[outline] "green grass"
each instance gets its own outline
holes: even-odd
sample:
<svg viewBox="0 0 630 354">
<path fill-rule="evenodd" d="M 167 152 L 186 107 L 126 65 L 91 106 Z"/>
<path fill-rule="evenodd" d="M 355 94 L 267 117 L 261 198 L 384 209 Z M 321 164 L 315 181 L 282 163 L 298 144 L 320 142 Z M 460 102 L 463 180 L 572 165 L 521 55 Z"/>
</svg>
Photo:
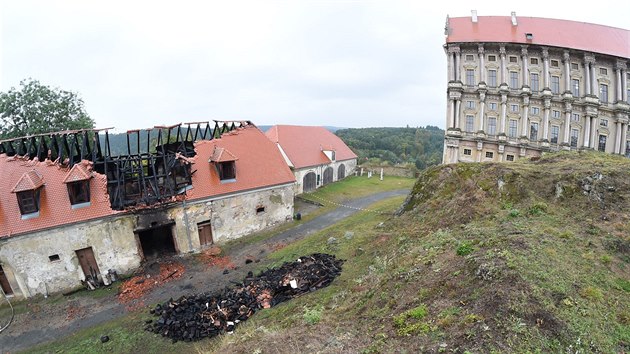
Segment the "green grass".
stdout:
<svg viewBox="0 0 630 354">
<path fill-rule="evenodd" d="M 350 176 L 342 180 L 322 187 L 311 193 L 303 194 L 299 197 L 321 204 L 323 206 L 306 215 L 302 216 L 301 220 L 294 220 L 288 223 L 282 224 L 272 229 L 256 233 L 235 240 L 234 239 L 221 246 L 226 250 L 260 242 L 265 240 L 275 235 L 280 232 L 285 231 L 298 225 L 309 221 L 338 207 L 338 204 L 342 204 L 350 199 L 354 199 L 382 192 L 403 189 L 411 189 L 416 179 L 400 177 L 391 177 L 385 176 L 382 182 L 377 176 L 369 179 L 365 176 L 361 177 L 355 176 Z"/>
<path fill-rule="evenodd" d="M 27 353 L 99 353 L 112 352 L 116 353 L 139 352 L 147 353 L 178 352 L 185 353 L 214 352 L 213 347 L 223 345 L 223 341 L 234 338 L 230 336 L 192 343 L 179 343 L 173 344 L 168 340 L 142 329 L 144 320 L 151 318 L 146 309 L 131 313 L 119 319 L 78 331 L 71 336 L 30 349 Z M 286 261 L 291 261 L 300 256 L 322 251 L 334 253 L 345 260 L 351 258 L 357 246 L 364 242 L 368 231 L 373 230 L 378 223 L 385 220 L 387 216 L 366 212 L 361 212 L 306 239 L 290 245 L 271 255 L 276 265 Z M 328 316 L 327 309 L 317 300 L 320 296 L 329 301 L 336 297 L 338 288 L 333 285 L 329 287 L 266 310 L 262 310 L 245 323 L 238 326 L 237 333 L 247 334 L 251 332 L 259 335 L 258 329 L 271 318 L 278 319 L 277 326 L 315 326 Z M 369 208 L 374 210 L 392 212 L 402 203 L 405 197 L 395 197 L 383 202 L 377 203 Z M 326 241 L 330 235 L 335 235 L 341 241 L 336 250 L 327 249 Z M 343 277 L 360 276 L 352 272 L 353 267 L 348 268 L 344 267 Z M 349 240 L 342 236 L 348 230 L 355 231 L 355 236 Z M 112 339 L 106 343 L 100 343 L 101 335 L 107 335 Z M 349 260 L 346 265 L 353 263 Z"/>
</svg>

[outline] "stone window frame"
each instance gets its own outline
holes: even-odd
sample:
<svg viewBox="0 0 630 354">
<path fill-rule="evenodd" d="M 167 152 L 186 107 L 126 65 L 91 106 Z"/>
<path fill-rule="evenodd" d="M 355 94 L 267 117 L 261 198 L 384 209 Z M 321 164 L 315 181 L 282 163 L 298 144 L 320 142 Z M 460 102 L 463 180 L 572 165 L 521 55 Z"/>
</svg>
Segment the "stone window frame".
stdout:
<svg viewBox="0 0 630 354">
<path fill-rule="evenodd" d="M 518 56 L 512 55 L 511 54 L 508 58 L 508 62 L 511 63 L 518 63 Z"/>
<path fill-rule="evenodd" d="M 530 65 L 539 65 L 539 59 L 536 57 L 530 57 Z"/>
<path fill-rule="evenodd" d="M 559 67 L 559 60 L 555 59 L 551 59 L 550 62 L 550 67 L 557 68 Z"/>
<path fill-rule="evenodd" d="M 474 61 L 475 59 L 475 55 L 471 54 L 466 54 L 465 57 L 465 61 L 470 62 Z"/>
<path fill-rule="evenodd" d="M 490 62 L 496 62 L 497 56 L 492 54 L 490 54 L 489 56 L 488 54 L 487 61 Z"/>
<path fill-rule="evenodd" d="M 463 155 L 470 156 L 472 155 L 472 150 L 468 148 L 464 148 L 463 151 Z"/>
<path fill-rule="evenodd" d="M 494 68 L 490 69 L 488 69 L 488 86 L 491 87 L 497 87 L 498 85 L 498 70 Z M 493 71 L 494 75 L 489 74 Z"/>
<path fill-rule="evenodd" d="M 474 132 L 474 123 L 475 119 L 474 115 L 466 115 L 465 118 L 465 131 L 470 132 Z"/>
<path fill-rule="evenodd" d="M 497 117 L 488 117 L 487 122 L 487 134 L 490 135 L 496 135 L 497 129 Z M 489 124 L 492 120 L 494 123 L 494 125 Z M 490 128 L 493 127 L 493 129 Z"/>
<path fill-rule="evenodd" d="M 558 125 L 551 125 L 550 134 L 550 143 L 555 144 L 557 144 L 559 139 L 560 130 L 560 126 Z M 555 138 L 555 142 L 554 140 Z"/>
<path fill-rule="evenodd" d="M 510 162 L 514 161 L 514 155 L 512 154 L 506 154 L 506 161 L 510 161 Z"/>
<path fill-rule="evenodd" d="M 537 141 L 538 140 L 539 124 L 538 122 L 530 122 L 529 140 L 533 141 Z"/>
<path fill-rule="evenodd" d="M 509 119 L 508 124 L 508 136 L 514 138 L 518 136 L 518 120 L 516 119 Z"/>
<path fill-rule="evenodd" d="M 494 158 L 494 152 L 490 151 L 486 151 L 485 154 L 485 158 L 490 158 L 490 159 Z"/>
<path fill-rule="evenodd" d="M 571 147 L 577 148 L 578 146 L 580 131 L 580 130 L 576 128 L 572 128 L 570 133 L 569 142 Z"/>
<path fill-rule="evenodd" d="M 561 89 L 560 86 L 560 76 L 558 75 L 552 75 L 550 78 L 550 88 L 552 93 L 555 94 L 560 94 Z"/>
</svg>

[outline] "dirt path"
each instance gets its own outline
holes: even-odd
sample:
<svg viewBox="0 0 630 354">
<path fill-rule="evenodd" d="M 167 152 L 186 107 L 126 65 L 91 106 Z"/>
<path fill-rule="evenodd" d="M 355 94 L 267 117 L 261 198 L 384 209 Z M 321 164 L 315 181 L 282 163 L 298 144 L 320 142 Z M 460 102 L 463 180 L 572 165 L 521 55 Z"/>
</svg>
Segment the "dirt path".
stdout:
<svg viewBox="0 0 630 354">
<path fill-rule="evenodd" d="M 377 201 L 396 196 L 407 195 L 409 190 L 398 190 L 379 193 L 346 202 L 346 207 L 340 207 L 306 222 L 299 224 L 264 241 L 232 249 L 226 253 L 236 267 L 224 275 L 224 267 L 210 267 L 194 256 L 178 257 L 173 258 L 184 265 L 186 269 L 185 274 L 179 279 L 166 283 L 155 288 L 143 298 L 127 305 L 141 307 L 146 304 L 154 304 L 171 298 L 177 298 L 185 294 L 215 291 L 243 279 L 249 271 L 253 271 L 269 262 L 266 255 L 277 247 L 288 244 L 332 225 Z M 27 310 L 16 315 L 12 325 L 0 335 L 0 353 L 12 353 L 29 348 L 38 344 L 65 337 L 81 329 L 90 327 L 123 316 L 129 311 L 118 300 L 113 290 L 111 295 L 98 299 L 88 296 L 62 298 L 59 302 L 46 299 L 26 303 Z M 9 319 L 2 316 L 0 323 L 5 323 Z M 247 258 L 254 261 L 247 264 Z"/>
</svg>

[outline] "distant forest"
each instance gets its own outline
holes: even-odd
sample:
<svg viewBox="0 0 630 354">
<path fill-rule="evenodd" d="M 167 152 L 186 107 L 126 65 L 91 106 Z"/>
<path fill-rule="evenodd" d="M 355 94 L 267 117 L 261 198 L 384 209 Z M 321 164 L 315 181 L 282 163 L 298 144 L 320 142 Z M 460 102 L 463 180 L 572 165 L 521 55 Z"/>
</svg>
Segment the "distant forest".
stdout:
<svg viewBox="0 0 630 354">
<path fill-rule="evenodd" d="M 444 131 L 436 126 L 427 126 L 415 128 L 356 128 L 339 130 L 335 133 L 359 156 L 359 162 L 388 163 L 393 165 L 402 164 L 411 164 L 420 170 L 441 163 L 443 151 Z"/>
<path fill-rule="evenodd" d="M 421 170 L 427 167 L 441 163 L 443 150 L 444 130 L 434 126 L 413 128 L 355 128 L 339 129 L 335 132 L 359 157 L 359 162 L 386 163 L 393 165 L 410 164 Z M 118 134 L 109 134 L 111 155 L 127 155 L 127 134 L 122 133 Z M 146 130 L 140 132 L 140 152 L 147 152 L 147 145 L 148 139 Z M 137 153 L 137 135 L 131 133 L 130 138 L 131 153 Z M 151 132 L 151 149 L 153 151 L 157 137 L 157 130 Z M 182 127 L 182 134 L 186 134 L 186 129 Z M 104 144 L 104 136 L 101 136 L 101 143 Z"/>
</svg>

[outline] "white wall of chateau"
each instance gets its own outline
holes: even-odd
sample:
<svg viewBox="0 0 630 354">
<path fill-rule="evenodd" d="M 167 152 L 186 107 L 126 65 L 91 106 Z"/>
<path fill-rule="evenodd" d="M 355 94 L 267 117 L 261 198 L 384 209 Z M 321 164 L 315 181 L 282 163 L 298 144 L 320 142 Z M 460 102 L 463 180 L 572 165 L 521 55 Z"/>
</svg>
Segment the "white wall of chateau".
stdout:
<svg viewBox="0 0 630 354">
<path fill-rule="evenodd" d="M 345 177 L 354 174 L 357 164 L 357 159 L 349 159 L 351 160 L 335 161 L 324 165 L 312 166 L 300 169 L 293 170 L 294 175 L 296 179 L 295 194 L 303 194 L 303 179 L 308 173 L 313 172 L 320 177 L 318 185 L 317 183 L 317 188 L 323 186 L 323 174 L 325 169 L 329 167 L 333 167 L 333 182 L 337 181 L 339 180 L 338 176 L 339 166 L 343 164 L 345 167 Z"/>
</svg>

